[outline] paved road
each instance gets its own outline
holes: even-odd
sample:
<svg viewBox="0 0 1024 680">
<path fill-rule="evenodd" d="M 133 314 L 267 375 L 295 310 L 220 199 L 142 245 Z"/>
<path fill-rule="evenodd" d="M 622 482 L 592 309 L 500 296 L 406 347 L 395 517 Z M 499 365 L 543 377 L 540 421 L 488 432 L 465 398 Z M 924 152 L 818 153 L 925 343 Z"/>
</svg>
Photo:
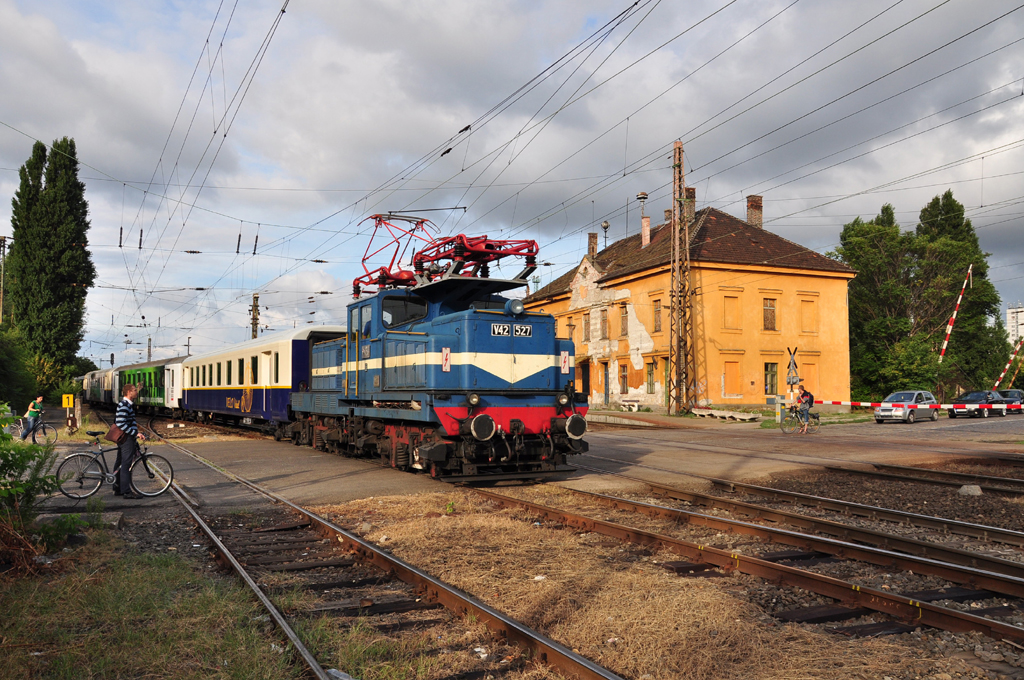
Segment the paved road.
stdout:
<svg viewBox="0 0 1024 680">
<path fill-rule="evenodd" d="M 685 473 L 743 481 L 807 469 L 818 465 L 880 462 L 909 464 L 935 462 L 945 458 L 989 452 L 1024 453 L 1024 415 L 1001 418 L 926 421 L 910 425 L 865 423 L 825 426 L 815 435 L 785 435 L 778 430 L 762 429 L 756 424 L 726 424 L 696 429 L 605 429 L 588 435 L 592 454 L 578 457 L 578 464 L 657 481 L 682 484 L 702 484 Z M 254 481 L 301 505 L 342 503 L 366 497 L 443 491 L 451 487 L 421 474 L 411 474 L 383 468 L 369 461 L 350 459 L 270 440 L 215 440 L 186 446 L 224 469 Z M 166 445 L 152 446 L 172 461 L 177 481 L 206 508 L 226 511 L 255 504 L 256 496 L 215 471 Z M 113 496 L 105 485 L 99 493 L 108 510 L 164 511 L 174 503 L 170 497 L 129 502 Z M 618 483 L 608 477 L 581 470 L 564 483 L 575 487 L 614 488 Z M 57 496 L 45 504 L 52 510 L 84 510 L 85 505 Z M 637 466 L 633 464 L 675 471 L 677 475 Z"/>
</svg>

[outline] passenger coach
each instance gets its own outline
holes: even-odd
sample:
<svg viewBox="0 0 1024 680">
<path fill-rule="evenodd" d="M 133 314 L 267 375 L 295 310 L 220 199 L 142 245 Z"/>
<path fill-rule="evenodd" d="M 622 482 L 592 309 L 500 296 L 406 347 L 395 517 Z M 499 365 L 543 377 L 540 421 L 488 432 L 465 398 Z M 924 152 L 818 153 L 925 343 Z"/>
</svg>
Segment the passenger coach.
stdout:
<svg viewBox="0 0 1024 680">
<path fill-rule="evenodd" d="M 345 331 L 341 326 L 318 326 L 268 334 L 256 339 L 233 345 L 218 352 L 188 357 L 181 364 L 183 392 L 181 404 L 186 417 L 199 421 L 225 420 L 232 423 L 257 426 L 272 432 L 280 439 L 280 428 L 291 420 L 290 393 L 309 390 L 311 344 L 343 336 Z"/>
</svg>

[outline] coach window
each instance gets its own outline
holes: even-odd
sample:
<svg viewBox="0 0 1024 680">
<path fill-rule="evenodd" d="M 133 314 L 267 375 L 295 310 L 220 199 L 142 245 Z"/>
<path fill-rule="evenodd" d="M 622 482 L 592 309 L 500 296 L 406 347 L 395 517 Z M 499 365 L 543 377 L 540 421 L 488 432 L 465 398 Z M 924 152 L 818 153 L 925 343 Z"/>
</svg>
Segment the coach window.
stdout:
<svg viewBox="0 0 1024 680">
<path fill-rule="evenodd" d="M 225 362 L 226 366 L 226 384 L 230 386 L 232 383 L 232 362 L 233 361 L 229 360 Z"/>
<path fill-rule="evenodd" d="M 382 318 L 384 326 L 388 328 L 400 326 L 415 320 L 424 318 L 427 314 L 427 302 L 417 296 L 390 296 L 385 298 L 382 303 Z"/>
<path fill-rule="evenodd" d="M 258 356 L 252 356 L 250 360 L 251 372 L 251 384 L 255 386 L 258 384 L 258 378 L 259 374 L 258 367 Z"/>
<path fill-rule="evenodd" d="M 238 378 L 238 385 L 244 385 L 244 359 L 240 358 L 237 360 Z"/>
<path fill-rule="evenodd" d="M 204 364 L 202 367 L 202 383 L 201 381 L 202 386 L 206 386 L 206 367 Z"/>
<path fill-rule="evenodd" d="M 279 381 L 279 353 L 275 351 L 273 357 L 274 382 L 276 385 Z"/>
<path fill-rule="evenodd" d="M 219 361 L 216 365 L 216 383 L 219 387 L 222 383 L 222 370 L 221 366 L 223 365 Z"/>
</svg>

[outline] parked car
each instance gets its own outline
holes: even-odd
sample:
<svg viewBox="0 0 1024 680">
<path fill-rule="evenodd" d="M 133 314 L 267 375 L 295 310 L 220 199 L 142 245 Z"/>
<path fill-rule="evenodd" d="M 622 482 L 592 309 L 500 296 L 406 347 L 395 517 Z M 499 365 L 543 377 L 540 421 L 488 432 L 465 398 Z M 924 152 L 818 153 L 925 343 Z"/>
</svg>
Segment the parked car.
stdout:
<svg viewBox="0 0 1024 680">
<path fill-rule="evenodd" d="M 999 393 L 1004 399 L 1008 406 L 1015 405 L 1019 407 L 1024 399 L 1024 390 L 1014 389 L 999 390 Z M 1009 413 L 1021 414 L 1023 411 L 1019 408 L 1015 409 L 1009 409 Z"/>
<path fill-rule="evenodd" d="M 989 390 L 975 391 L 961 394 L 951 402 L 959 407 L 948 409 L 950 419 L 959 416 L 981 417 L 985 418 L 989 417 L 991 411 L 1000 416 L 1005 416 L 1007 412 L 1005 399 L 997 392 Z M 991 404 L 992 408 L 979 408 L 979 405 Z"/>
<path fill-rule="evenodd" d="M 874 412 L 876 423 L 882 424 L 887 421 L 900 421 L 910 423 L 920 419 L 929 418 L 933 421 L 938 420 L 938 409 L 915 408 L 906 408 L 911 404 L 921 406 L 934 405 L 939 404 L 930 392 L 909 390 L 897 392 L 889 395 Z"/>
</svg>

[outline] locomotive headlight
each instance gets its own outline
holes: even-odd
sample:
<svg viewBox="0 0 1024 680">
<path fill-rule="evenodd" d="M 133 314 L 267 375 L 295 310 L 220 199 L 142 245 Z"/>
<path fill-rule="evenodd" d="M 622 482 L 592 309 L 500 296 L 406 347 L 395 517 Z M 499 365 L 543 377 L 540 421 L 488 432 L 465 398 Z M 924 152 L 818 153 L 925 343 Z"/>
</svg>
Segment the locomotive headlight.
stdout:
<svg viewBox="0 0 1024 680">
<path fill-rule="evenodd" d="M 559 405 L 564 406 L 569 403 L 569 395 L 565 393 L 560 393 L 557 400 Z"/>
<path fill-rule="evenodd" d="M 522 301 L 518 299 L 511 299 L 506 302 L 505 309 L 505 313 L 517 316 L 521 315 L 524 311 L 524 305 Z"/>
<path fill-rule="evenodd" d="M 471 406 L 475 407 L 475 406 L 479 405 L 480 401 L 480 396 L 475 393 L 471 393 L 467 395 L 467 403 Z"/>
</svg>

